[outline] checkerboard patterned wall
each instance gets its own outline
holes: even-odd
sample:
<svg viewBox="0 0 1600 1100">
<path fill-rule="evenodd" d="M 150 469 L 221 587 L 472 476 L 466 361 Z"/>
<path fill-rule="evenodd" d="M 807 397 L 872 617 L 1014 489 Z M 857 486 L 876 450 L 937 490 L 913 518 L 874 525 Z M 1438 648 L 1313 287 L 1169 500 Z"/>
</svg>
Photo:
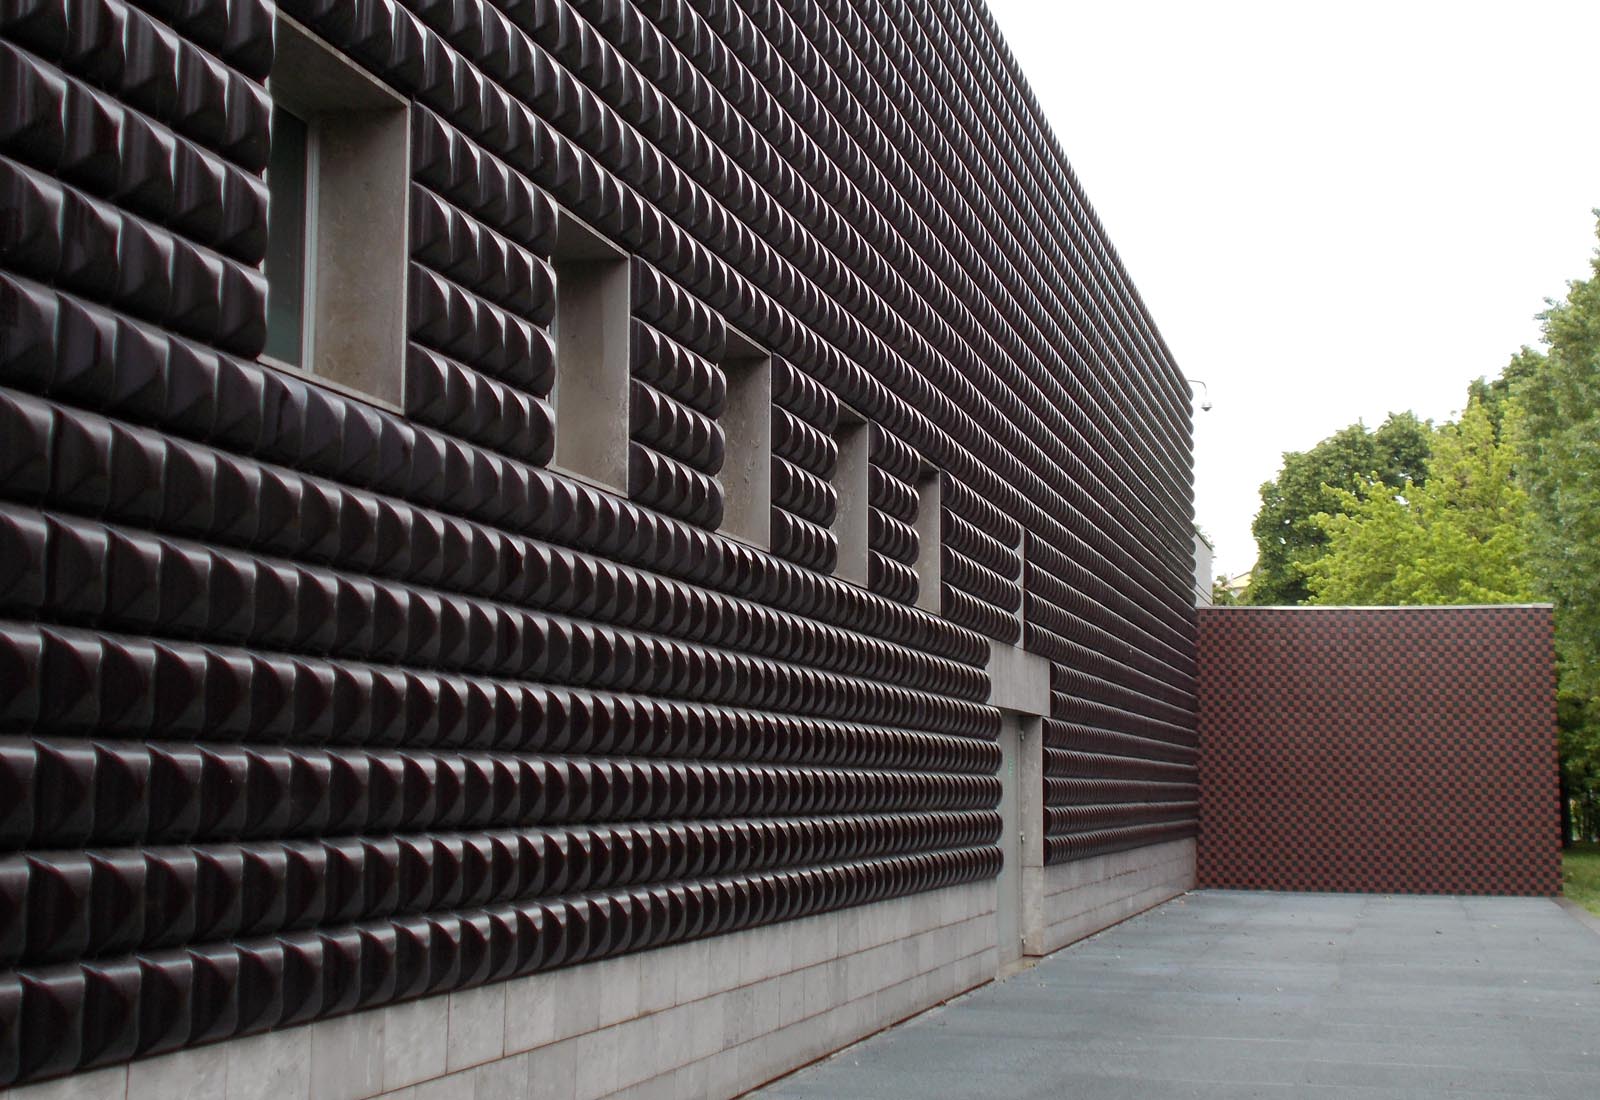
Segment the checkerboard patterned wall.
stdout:
<svg viewBox="0 0 1600 1100">
<path fill-rule="evenodd" d="M 1560 890 L 1559 837 L 1551 609 L 1547 606 L 1421 608 L 1218 608 L 1199 611 L 1200 883 L 1212 887 L 1381 892 L 1550 895 Z"/>
</svg>

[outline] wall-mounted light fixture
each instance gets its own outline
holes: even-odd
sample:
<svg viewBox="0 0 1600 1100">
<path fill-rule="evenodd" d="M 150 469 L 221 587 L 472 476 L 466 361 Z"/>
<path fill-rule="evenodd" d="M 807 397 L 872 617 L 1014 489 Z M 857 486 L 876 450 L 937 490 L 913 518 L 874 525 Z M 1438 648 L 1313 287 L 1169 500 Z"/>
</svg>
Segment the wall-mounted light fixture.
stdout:
<svg viewBox="0 0 1600 1100">
<path fill-rule="evenodd" d="M 1190 378 L 1184 379 L 1193 386 L 1198 386 L 1203 394 L 1201 402 L 1199 406 L 1202 412 L 1209 412 L 1212 407 L 1209 397 L 1209 391 L 1205 382 L 1201 380 Z"/>
</svg>

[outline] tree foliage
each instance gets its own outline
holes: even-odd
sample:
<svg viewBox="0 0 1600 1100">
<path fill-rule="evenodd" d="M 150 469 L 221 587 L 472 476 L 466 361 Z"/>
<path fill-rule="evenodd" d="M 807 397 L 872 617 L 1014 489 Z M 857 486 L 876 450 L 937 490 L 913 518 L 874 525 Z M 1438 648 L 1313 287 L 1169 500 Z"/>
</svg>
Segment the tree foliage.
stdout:
<svg viewBox="0 0 1600 1100">
<path fill-rule="evenodd" d="M 1490 380 L 1481 377 L 1468 384 L 1468 402 L 1476 401 L 1483 406 L 1490 416 L 1497 441 L 1501 439 L 1506 413 L 1511 408 L 1514 389 L 1532 373 L 1538 360 L 1543 359 L 1539 354 L 1524 347 L 1511 361 L 1497 378 Z"/>
<path fill-rule="evenodd" d="M 1517 602 L 1533 598 L 1533 578 L 1527 567 L 1526 495 L 1513 476 L 1513 446 L 1498 441 L 1491 411 L 1474 398 L 1458 423 L 1444 425 L 1434 432 L 1427 479 L 1421 484 L 1409 479 L 1395 489 L 1373 480 L 1360 492 L 1334 490 L 1338 508 L 1314 518 L 1327 537 L 1326 551 L 1304 568 L 1314 602 L 1324 604 L 1444 604 Z"/>
<path fill-rule="evenodd" d="M 1555 604 L 1561 694 L 1562 756 L 1566 785 L 1589 820 L 1578 825 L 1590 837 L 1600 828 L 1600 636 L 1600 256 L 1596 254 L 1590 279 L 1572 282 L 1565 301 L 1551 303 L 1543 316 L 1547 353 L 1524 348 L 1512 361 L 1510 390 L 1522 414 L 1518 440 L 1520 475 L 1529 497 L 1531 561 L 1542 590 Z"/>
<path fill-rule="evenodd" d="M 1261 485 L 1262 506 L 1252 526 L 1259 553 L 1244 601 L 1255 605 L 1304 603 L 1312 597 L 1305 570 L 1325 552 L 1329 535 L 1315 517 L 1342 509 L 1346 494 L 1361 495 L 1376 483 L 1395 489 L 1408 482 L 1423 484 L 1431 446 L 1430 425 L 1409 412 L 1393 414 L 1374 432 L 1358 422 L 1332 435 L 1306 452 L 1288 452 L 1277 478 Z"/>
<path fill-rule="evenodd" d="M 1259 556 L 1247 596 L 1250 603 L 1408 604 L 1550 600 L 1555 604 L 1562 770 L 1579 837 L 1600 833 L 1600 256 L 1597 251 L 1590 278 L 1570 284 L 1567 297 L 1542 313 L 1547 350 L 1521 349 L 1497 379 L 1471 382 L 1468 406 L 1460 421 L 1435 430 L 1409 413 L 1395 414 L 1375 433 L 1355 424 L 1303 453 L 1287 453 L 1278 478 L 1262 486 L 1262 508 L 1254 524 Z"/>
<path fill-rule="evenodd" d="M 1600 264 L 1596 262 L 1596 278 L 1572 284 L 1567 302 L 1553 304 L 1544 315 L 1548 354 L 1526 349 L 1517 357 L 1528 369 L 1516 388 L 1524 423 L 1521 438 L 1522 479 L 1527 488 L 1530 506 L 1533 556 L 1543 587 L 1557 605 L 1559 648 L 1563 658 L 1564 686 L 1587 697 L 1600 697 Z"/>
<path fill-rule="evenodd" d="M 1237 606 L 1240 602 L 1237 592 L 1230 585 L 1230 578 L 1224 574 L 1218 574 L 1213 581 L 1211 591 L 1211 600 L 1212 606 Z"/>
</svg>

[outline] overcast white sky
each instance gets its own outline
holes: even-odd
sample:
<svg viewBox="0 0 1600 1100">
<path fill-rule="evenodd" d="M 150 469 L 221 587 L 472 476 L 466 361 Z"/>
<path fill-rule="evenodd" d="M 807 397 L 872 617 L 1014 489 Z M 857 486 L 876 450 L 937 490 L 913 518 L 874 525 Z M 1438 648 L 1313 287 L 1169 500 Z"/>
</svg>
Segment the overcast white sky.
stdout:
<svg viewBox="0 0 1600 1100">
<path fill-rule="evenodd" d="M 1302 450 L 1358 418 L 1375 427 L 1393 409 L 1442 420 L 1461 409 L 1468 380 L 1498 373 L 1518 346 L 1539 341 L 1535 314 L 1572 279 L 1586 277 L 1595 242 L 1591 209 L 1600 205 L 1600 135 L 1593 109 L 1600 68 L 1600 2 L 1350 2 L 1331 4 L 1135 0 L 988 0 L 1109 234 L 1186 375 L 1208 382 L 1214 410 L 1196 414 L 1197 520 L 1217 545 L 1217 571 L 1241 573 L 1255 560 L 1249 525 L 1259 504 L 1258 486 L 1275 474 L 1284 450 Z"/>
</svg>

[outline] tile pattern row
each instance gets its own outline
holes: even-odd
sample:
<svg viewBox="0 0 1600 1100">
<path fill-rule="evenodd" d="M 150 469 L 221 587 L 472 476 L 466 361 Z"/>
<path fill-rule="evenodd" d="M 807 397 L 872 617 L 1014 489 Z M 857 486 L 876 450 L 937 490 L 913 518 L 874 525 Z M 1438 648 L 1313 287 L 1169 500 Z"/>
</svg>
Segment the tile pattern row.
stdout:
<svg viewBox="0 0 1600 1100">
<path fill-rule="evenodd" d="M 865 906 L 433 997 L 0 1092 L 12 1100 L 360 1100 L 378 1096 L 409 1100 L 593 1100 L 614 1094 L 703 1100 L 728 1097 L 990 978 L 994 971 L 994 885 L 984 882 Z"/>
</svg>

